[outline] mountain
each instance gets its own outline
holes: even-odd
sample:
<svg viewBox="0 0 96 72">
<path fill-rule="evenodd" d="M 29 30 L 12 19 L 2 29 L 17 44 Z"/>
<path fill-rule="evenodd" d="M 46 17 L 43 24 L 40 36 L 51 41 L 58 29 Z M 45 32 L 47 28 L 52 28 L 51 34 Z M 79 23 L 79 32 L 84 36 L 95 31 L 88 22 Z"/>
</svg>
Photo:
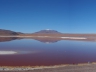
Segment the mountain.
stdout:
<svg viewBox="0 0 96 72">
<path fill-rule="evenodd" d="M 61 33 L 55 30 L 51 30 L 47 29 L 45 30 L 41 30 L 37 32 L 34 33 L 44 33 L 49 34 L 47 33 L 53 34 L 51 33 L 56 33 L 60 34 Z"/>
<path fill-rule="evenodd" d="M 16 32 L 9 30 L 0 29 L 0 35 L 18 35 L 23 33 L 20 32 Z"/>
</svg>

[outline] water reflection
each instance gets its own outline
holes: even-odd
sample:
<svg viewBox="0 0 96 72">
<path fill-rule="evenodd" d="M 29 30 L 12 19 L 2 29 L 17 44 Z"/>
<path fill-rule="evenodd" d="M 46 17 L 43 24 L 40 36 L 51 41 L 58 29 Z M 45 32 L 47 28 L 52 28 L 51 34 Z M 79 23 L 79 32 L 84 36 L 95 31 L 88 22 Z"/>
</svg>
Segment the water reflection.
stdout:
<svg viewBox="0 0 96 72">
<path fill-rule="evenodd" d="M 0 42 L 12 41 L 13 40 L 19 39 L 21 38 L 13 37 L 0 37 Z"/>
<path fill-rule="evenodd" d="M 96 52 L 96 42 L 94 42 L 88 41 L 90 42 L 85 41 L 81 40 L 83 41 L 66 40 L 59 40 L 59 38 L 55 39 L 57 38 L 52 39 L 54 38 L 44 38 L 46 39 L 38 38 L 40 39 L 36 38 L 25 38 L 18 40 L 18 38 L 13 39 L 13 42 L 11 38 L 10 38 L 7 40 L 11 39 L 11 41 L 7 42 L 0 42 L 0 66 L 27 66 L 32 65 L 30 66 L 45 65 L 50 65 L 67 64 L 74 64 L 81 63 L 92 62 L 96 62 L 96 56 L 95 58 Z M 48 43 L 50 44 L 44 44 L 47 43 Z M 42 42 L 43 42 L 45 43 L 41 43 Z M 52 42 L 50 43 L 48 42 Z"/>
<path fill-rule="evenodd" d="M 61 40 L 60 38 L 40 38 L 36 37 L 38 38 L 33 38 L 33 39 L 47 44 L 52 43 L 53 43 L 57 42 Z"/>
<path fill-rule="evenodd" d="M 9 41 L 16 40 L 20 39 L 18 40 L 23 39 L 33 39 L 47 44 L 52 43 L 53 43 L 63 40 L 68 40 L 81 41 L 90 41 L 95 42 L 96 40 L 96 38 L 95 37 L 91 38 L 93 37 L 83 38 L 76 37 L 78 38 L 72 37 L 73 38 L 65 37 L 60 37 L 62 38 L 58 37 L 57 38 L 55 37 L 50 38 L 52 37 L 0 37 L 0 42 L 4 42 Z"/>
</svg>

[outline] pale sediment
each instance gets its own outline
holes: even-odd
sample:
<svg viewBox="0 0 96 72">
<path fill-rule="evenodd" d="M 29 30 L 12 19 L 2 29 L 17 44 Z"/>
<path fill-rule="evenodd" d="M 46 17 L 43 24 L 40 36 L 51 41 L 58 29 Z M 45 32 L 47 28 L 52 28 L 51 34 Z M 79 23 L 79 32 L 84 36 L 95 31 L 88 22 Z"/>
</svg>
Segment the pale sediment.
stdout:
<svg viewBox="0 0 96 72">
<path fill-rule="evenodd" d="M 82 37 L 62 37 L 60 38 L 67 39 L 86 39 L 88 38 Z"/>
<path fill-rule="evenodd" d="M 35 70 L 48 69 L 53 69 L 62 68 L 66 68 L 66 67 L 70 69 L 70 68 L 74 67 L 78 67 L 77 68 L 84 66 L 82 67 L 86 67 L 91 66 L 89 67 L 94 66 L 96 67 L 96 62 L 92 62 L 94 63 L 85 63 L 72 65 L 70 64 L 61 65 L 47 66 L 0 66 L 0 70 L 1 72 L 4 71 L 31 71 Z"/>
<path fill-rule="evenodd" d="M 24 38 L 29 37 L 33 37 L 44 38 L 44 37 L 47 38 L 57 38 L 70 39 L 88 39 L 85 37 L 66 37 L 62 36 L 58 37 L 50 36 L 0 36 L 1 37 L 26 37 Z"/>
<path fill-rule="evenodd" d="M 16 54 L 18 52 L 12 51 L 0 51 L 0 55 L 12 54 Z"/>
</svg>

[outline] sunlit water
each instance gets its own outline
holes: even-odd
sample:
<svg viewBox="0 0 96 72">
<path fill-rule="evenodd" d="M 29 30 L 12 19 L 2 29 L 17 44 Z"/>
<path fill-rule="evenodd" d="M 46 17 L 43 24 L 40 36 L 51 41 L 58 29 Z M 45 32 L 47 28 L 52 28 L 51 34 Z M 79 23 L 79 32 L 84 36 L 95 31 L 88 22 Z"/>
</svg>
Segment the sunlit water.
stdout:
<svg viewBox="0 0 96 72">
<path fill-rule="evenodd" d="M 22 39 L 20 40 L 16 40 L 4 42 L 0 42 L 0 66 L 39 66 L 43 65 L 46 66 L 51 65 L 68 64 L 86 63 L 92 62 L 96 62 L 96 42 L 79 41 L 69 40 L 62 40 L 57 42 L 51 43 L 47 42 L 43 43 L 45 42 L 41 42 L 31 39 Z"/>
</svg>

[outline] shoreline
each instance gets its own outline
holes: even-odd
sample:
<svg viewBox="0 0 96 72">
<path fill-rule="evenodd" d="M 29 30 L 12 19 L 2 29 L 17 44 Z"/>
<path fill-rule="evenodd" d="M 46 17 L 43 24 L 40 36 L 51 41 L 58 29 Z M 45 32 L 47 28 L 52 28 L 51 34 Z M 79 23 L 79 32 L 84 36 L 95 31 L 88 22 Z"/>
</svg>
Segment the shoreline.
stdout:
<svg viewBox="0 0 96 72">
<path fill-rule="evenodd" d="M 70 68 L 74 67 L 78 67 L 77 68 L 84 66 L 83 67 L 91 66 L 95 66 L 96 67 L 96 62 L 91 62 L 93 63 L 88 63 L 74 64 L 75 65 L 71 64 L 64 64 L 60 65 L 48 66 L 0 66 L 0 71 L 32 71 L 36 70 L 34 71 L 39 70 L 48 69 L 48 70 L 52 69 L 65 68 L 67 67 L 70 71 Z M 95 69 L 96 69 L 96 68 L 95 68 Z"/>
<path fill-rule="evenodd" d="M 28 37 L 28 38 L 32 37 L 43 38 L 55 38 L 68 39 L 88 39 L 85 37 L 65 37 L 63 36 L 59 37 L 49 36 L 0 36 L 1 37 L 23 37 L 27 38 Z"/>
</svg>

